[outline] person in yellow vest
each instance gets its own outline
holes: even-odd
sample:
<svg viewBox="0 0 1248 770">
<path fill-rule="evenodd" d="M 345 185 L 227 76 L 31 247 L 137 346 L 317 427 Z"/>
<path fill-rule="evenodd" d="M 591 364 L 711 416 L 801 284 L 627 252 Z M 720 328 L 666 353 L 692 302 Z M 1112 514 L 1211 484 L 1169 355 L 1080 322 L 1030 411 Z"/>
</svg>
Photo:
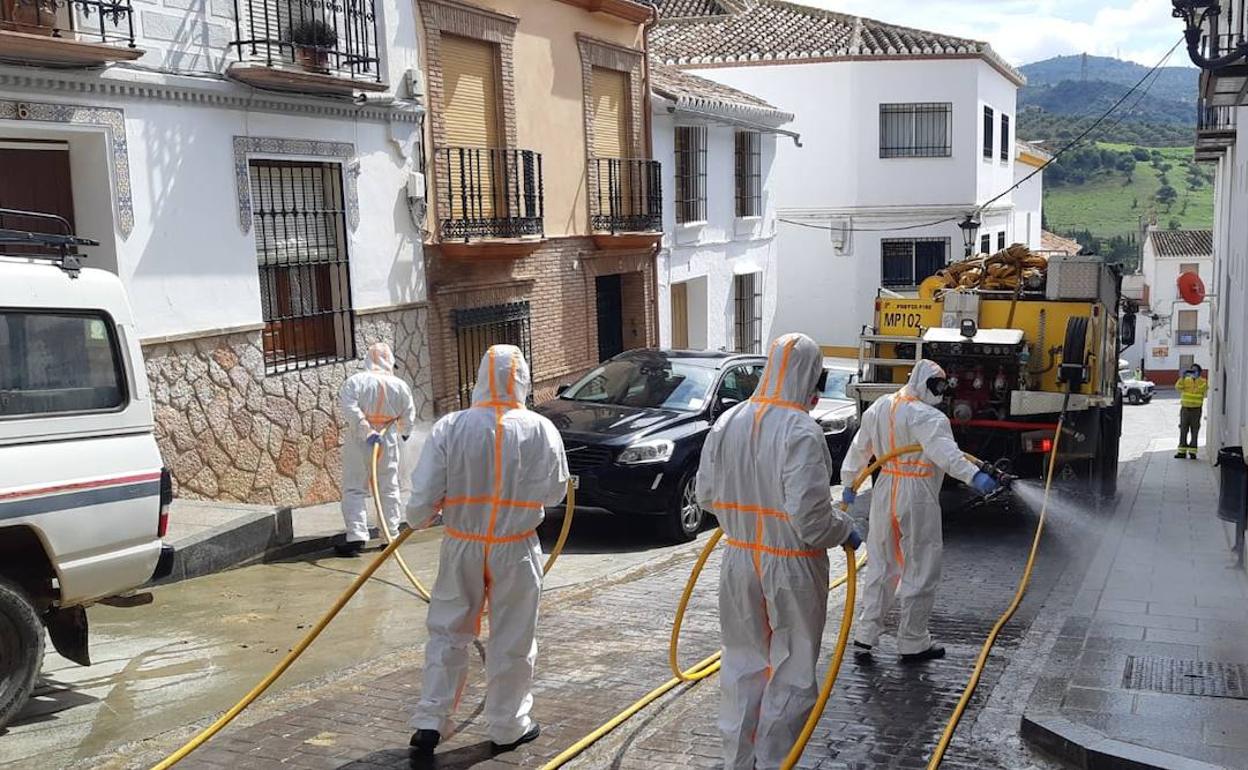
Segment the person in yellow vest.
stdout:
<svg viewBox="0 0 1248 770">
<path fill-rule="evenodd" d="M 1178 448 L 1175 457 L 1179 459 L 1196 459 L 1199 433 L 1201 424 L 1203 405 L 1208 389 L 1208 382 L 1202 376 L 1202 368 L 1194 363 L 1176 383 L 1176 389 L 1180 394 L 1181 399 L 1180 422 L 1180 436 Z"/>
</svg>

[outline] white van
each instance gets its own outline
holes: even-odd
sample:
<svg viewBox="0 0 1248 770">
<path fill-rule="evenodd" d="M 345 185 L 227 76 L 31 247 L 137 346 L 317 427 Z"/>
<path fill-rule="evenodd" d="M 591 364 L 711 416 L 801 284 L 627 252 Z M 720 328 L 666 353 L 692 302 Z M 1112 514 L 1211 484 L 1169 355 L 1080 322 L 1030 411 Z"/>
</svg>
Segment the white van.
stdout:
<svg viewBox="0 0 1248 770">
<path fill-rule="evenodd" d="M 72 256 L 66 259 L 0 257 L 0 652 L 0 729 L 22 709 L 36 683 L 44 651 L 44 628 L 59 654 L 82 665 L 89 665 L 86 606 L 130 591 L 171 572 L 173 551 L 162 543 L 173 489 L 153 435 L 153 414 L 141 351 L 128 301 L 119 278 L 108 271 L 80 268 Z"/>
</svg>

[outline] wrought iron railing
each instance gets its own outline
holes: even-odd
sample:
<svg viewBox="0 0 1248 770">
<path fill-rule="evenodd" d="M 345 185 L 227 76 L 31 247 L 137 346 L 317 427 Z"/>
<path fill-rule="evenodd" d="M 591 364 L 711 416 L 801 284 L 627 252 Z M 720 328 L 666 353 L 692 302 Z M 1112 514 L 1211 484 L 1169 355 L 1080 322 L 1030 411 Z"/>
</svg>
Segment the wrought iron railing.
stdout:
<svg viewBox="0 0 1248 770">
<path fill-rule="evenodd" d="M 591 225 L 594 232 L 662 232 L 662 212 L 661 165 L 658 161 L 641 159 L 594 158 L 595 184 L 594 206 L 591 215 Z"/>
<path fill-rule="evenodd" d="M 291 66 L 313 72 L 378 82 L 382 80 L 378 47 L 378 31 L 374 0 L 234 0 L 236 38 L 231 44 L 237 51 L 241 61 L 259 63 L 269 66 Z"/>
<path fill-rule="evenodd" d="M 133 14 L 129 0 L 7 0 L 0 3 L 0 31 L 14 31 L 73 40 L 79 40 L 136 47 Z"/>
<path fill-rule="evenodd" d="M 441 239 L 445 241 L 518 238 L 544 235 L 544 193 L 541 154 L 530 150 L 448 147 L 439 151 L 439 172 L 442 176 L 438 196 Z"/>
<path fill-rule="evenodd" d="M 1212 105 L 1202 100 L 1197 109 L 1197 133 L 1211 132 L 1232 131 L 1236 128 L 1235 113 L 1235 107 L 1231 105 Z"/>
<path fill-rule="evenodd" d="M 529 362 L 533 362 L 530 302 L 524 301 L 509 304 L 452 310 L 451 317 L 456 339 L 458 378 L 458 396 L 460 408 L 467 408 L 471 403 L 481 360 L 490 347 L 497 344 L 511 344 L 519 348 Z"/>
</svg>

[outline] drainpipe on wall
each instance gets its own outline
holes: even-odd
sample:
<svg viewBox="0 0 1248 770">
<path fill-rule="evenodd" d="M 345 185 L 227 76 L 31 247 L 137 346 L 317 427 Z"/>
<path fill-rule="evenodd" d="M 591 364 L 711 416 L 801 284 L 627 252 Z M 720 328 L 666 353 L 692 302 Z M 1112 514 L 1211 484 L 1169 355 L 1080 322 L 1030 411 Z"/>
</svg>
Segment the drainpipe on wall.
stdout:
<svg viewBox="0 0 1248 770">
<path fill-rule="evenodd" d="M 651 28 L 659 19 L 657 6 L 652 5 L 649 18 L 643 24 L 642 52 L 643 56 L 643 125 L 645 157 L 653 161 L 652 111 L 651 94 L 651 75 L 649 61 L 649 34 Z M 660 344 L 659 301 L 659 284 L 657 272 L 657 259 L 662 247 L 662 233 L 658 241 L 651 249 L 651 277 L 652 295 L 650 305 L 651 321 L 653 325 L 654 336 L 653 341 L 656 347 Z"/>
</svg>

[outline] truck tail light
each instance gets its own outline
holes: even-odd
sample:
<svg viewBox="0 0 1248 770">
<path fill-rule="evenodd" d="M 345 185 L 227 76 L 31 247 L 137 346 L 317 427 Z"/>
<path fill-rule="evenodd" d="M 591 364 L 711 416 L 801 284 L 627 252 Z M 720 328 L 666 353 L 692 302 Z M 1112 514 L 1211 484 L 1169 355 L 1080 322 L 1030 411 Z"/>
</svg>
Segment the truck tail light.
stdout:
<svg viewBox="0 0 1248 770">
<path fill-rule="evenodd" d="M 1030 432 L 1022 435 L 1023 450 L 1027 453 L 1041 453 L 1045 454 L 1050 453 L 1053 449 L 1054 440 L 1052 434 L 1045 432 Z"/>
<path fill-rule="evenodd" d="M 160 502 L 157 534 L 160 539 L 166 537 L 168 528 L 170 507 L 173 500 L 173 489 L 171 473 L 168 468 L 162 468 L 160 486 Z"/>
</svg>

